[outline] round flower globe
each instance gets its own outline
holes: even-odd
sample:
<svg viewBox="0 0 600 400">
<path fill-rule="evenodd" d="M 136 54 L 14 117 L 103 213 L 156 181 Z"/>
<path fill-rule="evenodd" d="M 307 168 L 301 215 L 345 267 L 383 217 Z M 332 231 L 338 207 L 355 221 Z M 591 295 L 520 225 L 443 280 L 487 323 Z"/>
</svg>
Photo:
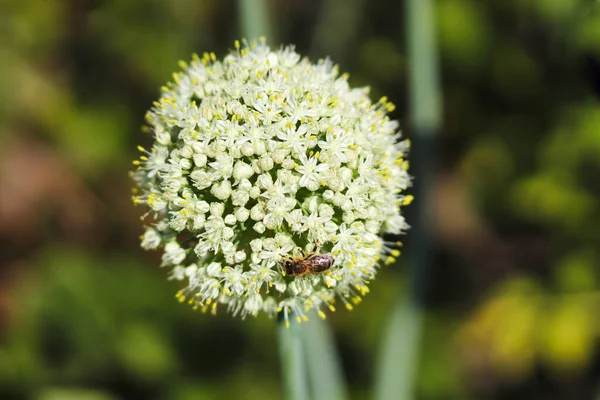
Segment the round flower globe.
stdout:
<svg viewBox="0 0 600 400">
<path fill-rule="evenodd" d="M 400 209 L 413 198 L 403 192 L 410 184 L 405 157 L 410 143 L 399 140 L 398 124 L 386 115 L 394 107 L 385 97 L 374 103 L 368 98 L 368 88 L 350 88 L 347 74 L 339 75 L 337 66 L 325 59 L 313 64 L 295 52 L 293 46 L 271 51 L 263 39 L 249 44 L 235 41 L 235 49 L 221 61 L 212 53 L 194 57 L 190 64 L 181 63 L 182 71 L 173 75 L 173 81 L 162 88 L 162 96 L 146 115 L 147 129 L 155 139 L 152 148 L 133 163 L 138 167 L 133 174 L 137 187 L 133 202 L 148 206 L 148 225 L 142 237 L 142 247 L 148 249 L 163 248 L 162 265 L 171 269 L 170 277 L 186 284 L 176 297 L 204 311 L 216 312 L 220 307 L 240 316 L 282 312 L 286 322 L 292 313 L 298 321 L 305 320 L 307 311 L 314 310 L 324 319 L 326 309 L 335 310 L 334 302 L 341 301 L 349 310 L 362 299 L 381 264 L 393 262 L 399 251 L 380 237 L 385 233 L 399 234 L 408 227 Z"/>
</svg>

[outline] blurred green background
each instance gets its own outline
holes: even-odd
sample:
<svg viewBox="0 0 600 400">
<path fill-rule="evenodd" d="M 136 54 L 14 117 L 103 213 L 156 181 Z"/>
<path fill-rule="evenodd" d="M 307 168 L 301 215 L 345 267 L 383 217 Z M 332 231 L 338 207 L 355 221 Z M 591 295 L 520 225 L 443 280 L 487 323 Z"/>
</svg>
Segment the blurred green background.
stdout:
<svg viewBox="0 0 600 400">
<path fill-rule="evenodd" d="M 241 34 L 237 2 L 215 0 L 0 0 L 0 349 L 0 398 L 52 400 L 171 399 L 281 399 L 281 375 L 275 348 L 275 322 L 263 316 L 242 321 L 229 315 L 207 316 L 175 302 L 176 286 L 159 267 L 159 254 L 139 250 L 140 210 L 131 206 L 129 171 L 138 144 L 147 145 L 150 139 L 140 132 L 144 114 L 181 59 L 188 60 L 192 52 L 214 51 L 222 57 Z M 438 0 L 434 2 L 443 86 L 444 122 L 438 145 L 437 180 L 430 210 L 435 222 L 435 251 L 427 289 L 427 306 L 417 382 L 417 399 L 600 399 L 600 16 L 600 3 L 590 0 Z M 405 135 L 411 137 L 411 121 L 407 119 L 407 60 L 403 2 L 354 0 L 269 0 L 272 45 L 295 43 L 298 51 L 314 59 L 328 55 L 351 75 L 351 85 L 371 85 L 374 99 L 386 94 L 398 107 L 392 116 L 401 121 Z M 352 312 L 341 311 L 330 316 L 352 399 L 371 399 L 377 350 L 391 305 L 407 282 L 407 257 L 397 265 L 383 268 L 363 303 Z"/>
</svg>

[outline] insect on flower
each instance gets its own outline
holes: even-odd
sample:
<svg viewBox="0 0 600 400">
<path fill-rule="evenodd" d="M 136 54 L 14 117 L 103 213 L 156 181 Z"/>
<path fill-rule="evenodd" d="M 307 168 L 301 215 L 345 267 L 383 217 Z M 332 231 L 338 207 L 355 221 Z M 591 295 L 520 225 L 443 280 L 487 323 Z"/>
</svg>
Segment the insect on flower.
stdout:
<svg viewBox="0 0 600 400">
<path fill-rule="evenodd" d="M 292 257 L 285 258 L 281 263 L 283 267 L 283 271 L 286 275 L 299 276 L 303 276 L 311 274 L 317 274 L 329 270 L 336 260 L 331 254 L 317 254 L 315 251 L 317 246 L 316 245 L 312 252 L 308 254 L 304 254 L 300 257 L 290 258 Z"/>
</svg>

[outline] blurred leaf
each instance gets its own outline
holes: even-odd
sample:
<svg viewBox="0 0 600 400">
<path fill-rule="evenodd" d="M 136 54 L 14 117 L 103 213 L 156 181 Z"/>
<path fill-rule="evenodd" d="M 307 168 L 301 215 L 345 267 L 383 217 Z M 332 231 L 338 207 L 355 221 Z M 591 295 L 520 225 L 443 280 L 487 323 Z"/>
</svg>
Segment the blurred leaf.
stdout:
<svg viewBox="0 0 600 400">
<path fill-rule="evenodd" d="M 9 333 L 6 351 L 12 370 L 24 372 L 27 378 L 42 379 L 43 375 L 35 373 L 35 369 L 40 368 L 50 381 L 60 376 L 83 381 L 93 376 L 107 374 L 109 368 L 123 363 L 128 374 L 155 382 L 177 367 L 171 349 L 165 338 L 164 323 L 174 315 L 164 307 L 177 307 L 171 297 L 166 281 L 161 277 L 159 282 L 129 259 L 120 257 L 94 259 L 80 250 L 70 247 L 50 247 L 38 257 L 44 267 L 40 278 L 19 290 L 20 297 L 27 300 L 22 302 L 18 322 Z M 148 311 L 161 318 L 152 323 L 143 322 Z M 6 367 L 0 361 L 0 371 Z"/>
<path fill-rule="evenodd" d="M 586 18 L 582 18 L 576 26 L 574 31 L 575 43 L 584 50 L 591 51 L 596 55 L 600 55 L 600 6 L 596 1 L 596 5 L 590 6 L 588 14 L 586 12 Z"/>
<path fill-rule="evenodd" d="M 403 56 L 396 47 L 393 41 L 382 38 L 375 38 L 377 39 L 366 40 L 362 46 L 359 55 L 362 69 L 364 74 L 368 76 L 373 76 L 385 84 L 399 80 L 404 73 L 405 68 L 405 60 Z"/>
<path fill-rule="evenodd" d="M 67 156 L 71 159 L 74 165 L 86 175 L 97 173 L 108 166 L 113 165 L 116 158 L 121 160 L 125 157 L 119 157 L 125 147 L 128 135 L 131 129 L 130 122 L 123 110 L 115 106 L 107 108 L 97 106 L 92 108 L 75 110 L 72 114 L 65 118 L 65 125 L 62 131 L 58 132 L 59 138 L 63 143 L 61 147 L 68 152 Z"/>
<path fill-rule="evenodd" d="M 569 179 L 556 174 L 537 174 L 522 180 L 514 186 L 512 197 L 516 211 L 523 216 L 537 219 L 542 222 L 547 222 L 575 230 L 588 220 L 596 208 L 595 198 L 586 192 Z"/>
<path fill-rule="evenodd" d="M 213 400 L 216 396 L 216 391 L 209 386 L 196 383 L 192 384 L 182 384 L 176 385 L 173 392 L 170 397 L 174 400 Z"/>
<path fill-rule="evenodd" d="M 585 4 L 583 0 L 535 0 L 534 3 L 538 12 L 543 19 L 554 24 L 561 24 L 570 20 L 578 9 L 581 9 L 581 6 Z"/>
<path fill-rule="evenodd" d="M 105 392 L 97 390 L 80 389 L 70 388 L 47 388 L 40 392 L 35 398 L 35 400 L 116 400 L 117 398 Z"/>
<path fill-rule="evenodd" d="M 599 261 L 595 254 L 590 251 L 584 252 L 574 252 L 568 255 L 559 261 L 555 270 L 555 280 L 558 287 L 562 292 L 577 292 L 592 291 L 597 288 L 599 283 L 598 270 Z"/>
<path fill-rule="evenodd" d="M 535 360 L 535 350 L 539 305 L 533 298 L 517 296 L 511 297 L 504 297 L 499 305 L 501 314 L 496 322 L 498 326 L 492 336 L 492 355 L 494 363 L 501 374 L 508 377 L 519 379 L 523 379 L 532 371 Z"/>
<path fill-rule="evenodd" d="M 505 97 L 507 101 L 514 102 L 520 104 L 539 93 L 540 89 L 542 72 L 539 67 L 536 60 L 529 55 L 526 51 L 519 46 L 513 43 L 508 42 L 497 46 L 493 54 L 492 69 L 492 82 L 495 87 L 497 93 Z"/>
<path fill-rule="evenodd" d="M 600 124 L 600 104 L 596 101 L 587 101 L 577 107 L 570 108 L 565 111 L 555 129 L 542 141 L 541 158 L 543 168 L 550 170 L 558 170 L 563 173 L 570 173 L 575 180 L 580 166 L 589 160 L 600 170 L 600 136 L 600 132 L 597 128 Z"/>
<path fill-rule="evenodd" d="M 436 13 L 438 24 L 438 35 L 440 43 L 440 50 L 447 58 L 463 67 L 473 67 L 478 65 L 487 58 L 487 50 L 490 37 L 487 18 L 477 2 L 461 0 L 444 0 L 436 2 Z"/>
<path fill-rule="evenodd" d="M 423 351 L 418 376 L 420 394 L 419 398 L 434 399 L 450 398 L 455 399 L 461 399 L 466 397 L 466 390 L 467 384 L 464 379 L 462 369 L 457 366 L 458 352 L 453 339 L 455 335 L 453 324 L 454 315 L 449 318 L 441 313 L 437 312 L 426 315 L 424 323 Z"/>
<path fill-rule="evenodd" d="M 117 345 L 123 363 L 127 371 L 136 376 L 141 380 L 155 381 L 160 378 L 164 378 L 166 374 L 172 371 L 175 363 L 174 356 L 162 332 L 157 332 L 153 325 L 138 322 L 128 324 L 125 328 Z"/>
<path fill-rule="evenodd" d="M 100 7 L 91 15 L 90 22 L 91 33 L 106 49 L 110 54 L 116 55 L 123 68 L 129 70 L 140 80 L 156 87 L 168 80 L 177 64 L 177 60 L 188 59 L 193 51 L 200 51 L 192 46 L 197 41 L 203 40 L 203 35 L 199 35 L 198 30 L 210 24 L 210 11 L 214 1 L 190 2 L 183 0 L 168 2 L 152 0 L 143 2 L 121 1 L 111 0 Z"/>
<path fill-rule="evenodd" d="M 499 137 L 489 136 L 484 136 L 475 140 L 470 150 L 464 157 L 462 161 L 461 168 L 463 173 L 471 185 L 485 193 L 487 193 L 507 180 L 514 172 L 515 168 L 513 158 L 508 144 Z"/>
<path fill-rule="evenodd" d="M 572 298 L 556 301 L 545 322 L 545 326 L 542 331 L 541 356 L 559 373 L 573 372 L 580 371 L 587 366 L 592 356 L 596 340 L 596 335 L 593 318 L 595 311 L 589 308 L 589 303 L 583 298 Z"/>
<path fill-rule="evenodd" d="M 509 281 L 497 288 L 496 293 L 489 298 L 475 313 L 462 330 L 461 337 L 465 352 L 470 353 L 480 352 L 485 355 L 474 358 L 480 360 L 489 359 L 492 366 L 498 374 L 508 379 L 522 380 L 531 372 L 535 362 L 537 337 L 537 331 L 540 322 L 538 313 L 542 310 L 543 302 L 542 292 L 536 283 L 528 279 L 518 278 Z"/>
<path fill-rule="evenodd" d="M 8 27 L 10 34 L 6 36 L 17 46 L 22 49 L 27 49 L 29 54 L 39 57 L 42 55 L 47 55 L 56 50 L 56 45 L 59 40 L 62 39 L 67 27 L 63 22 L 65 9 L 64 4 L 61 0 L 32 0 L 25 2 L 7 2 L 6 9 L 3 10 L 3 15 L 0 19 L 3 27 Z"/>
</svg>

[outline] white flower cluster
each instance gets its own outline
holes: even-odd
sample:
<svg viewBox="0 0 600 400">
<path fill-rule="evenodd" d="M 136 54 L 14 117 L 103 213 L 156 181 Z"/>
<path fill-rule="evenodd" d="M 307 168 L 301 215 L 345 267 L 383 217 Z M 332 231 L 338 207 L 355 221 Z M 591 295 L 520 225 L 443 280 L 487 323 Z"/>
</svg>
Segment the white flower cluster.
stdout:
<svg viewBox="0 0 600 400">
<path fill-rule="evenodd" d="M 392 262 L 399 252 L 379 237 L 384 233 L 400 233 L 408 227 L 399 209 L 413 198 L 403 193 L 410 183 L 405 158 L 409 141 L 398 141 L 397 124 L 385 115 L 394 108 L 384 97 L 377 103 L 370 102 L 367 88 L 351 89 L 345 75 L 338 76 L 338 68 L 326 59 L 313 64 L 299 56 L 291 46 L 273 51 L 261 40 L 241 46 L 236 42 L 235 49 L 220 62 L 213 53 L 194 58 L 190 64 L 180 63 L 183 71 L 173 75 L 173 82 L 162 88 L 162 96 L 147 115 L 148 130 L 154 135 L 154 146 L 133 163 L 138 167 L 133 174 L 139 188 L 133 202 L 147 204 L 152 222 L 142 237 L 142 247 L 149 249 L 163 248 L 162 265 L 171 268 L 171 277 L 188 285 L 176 296 L 202 310 L 216 312 L 219 303 L 240 316 L 282 312 L 286 319 L 292 311 L 298 320 L 306 319 L 306 312 L 314 308 L 322 318 L 326 308 L 333 310 L 337 298 L 349 309 L 368 291 L 367 283 L 374 278 L 380 263 Z M 290 259 L 310 265 L 310 253 L 332 255 L 335 261 L 322 273 L 286 274 L 283 262 Z"/>
</svg>

